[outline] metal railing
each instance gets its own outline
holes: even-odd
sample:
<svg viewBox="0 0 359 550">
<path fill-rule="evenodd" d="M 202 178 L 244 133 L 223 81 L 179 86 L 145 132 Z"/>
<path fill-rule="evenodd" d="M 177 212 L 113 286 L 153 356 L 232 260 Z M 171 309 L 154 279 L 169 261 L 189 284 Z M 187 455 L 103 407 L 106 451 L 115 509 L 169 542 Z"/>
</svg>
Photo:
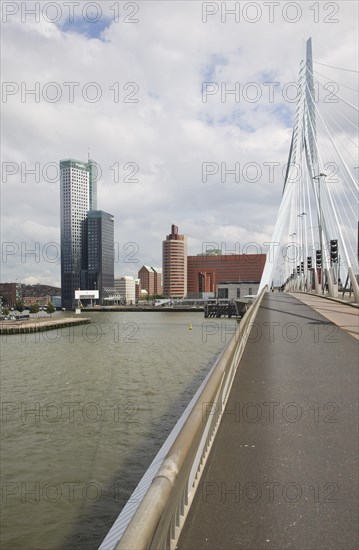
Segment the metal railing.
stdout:
<svg viewBox="0 0 359 550">
<path fill-rule="evenodd" d="M 235 375 L 257 312 L 264 294 L 268 289 L 267 285 L 262 290 L 244 316 L 232 337 L 217 360 L 204 386 L 192 405 L 191 409 L 152 481 L 150 485 L 117 544 L 116 550 L 127 550 L 174 549 L 196 490 L 207 458 L 224 410 Z M 101 548 L 105 547 L 103 542 Z"/>
<path fill-rule="evenodd" d="M 320 296 L 325 297 L 338 299 L 342 293 L 341 300 L 359 304 L 359 292 L 358 275 L 355 274 L 352 267 L 348 267 L 347 275 L 344 287 L 340 288 L 338 279 L 332 267 L 328 269 L 323 269 L 321 275 L 323 279 L 320 283 L 318 273 L 316 269 L 313 270 L 314 285 L 310 284 L 301 274 L 289 279 L 285 285 L 285 291 L 290 292 L 296 292 L 313 293 Z M 347 292 L 348 297 L 344 296 Z"/>
</svg>

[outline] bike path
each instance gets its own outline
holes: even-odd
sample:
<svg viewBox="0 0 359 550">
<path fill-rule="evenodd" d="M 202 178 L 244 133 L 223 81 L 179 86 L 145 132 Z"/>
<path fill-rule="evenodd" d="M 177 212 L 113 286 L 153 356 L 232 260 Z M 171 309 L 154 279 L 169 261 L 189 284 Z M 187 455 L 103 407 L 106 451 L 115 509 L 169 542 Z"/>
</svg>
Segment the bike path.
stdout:
<svg viewBox="0 0 359 550">
<path fill-rule="evenodd" d="M 266 549 L 321 550 L 353 550 L 357 548 L 358 536 L 357 476 L 358 466 L 358 372 L 358 343 L 356 339 L 304 303 L 289 294 L 269 293 L 264 296 L 233 383 L 225 412 L 177 546 L 181 550 L 259 550 Z"/>
</svg>

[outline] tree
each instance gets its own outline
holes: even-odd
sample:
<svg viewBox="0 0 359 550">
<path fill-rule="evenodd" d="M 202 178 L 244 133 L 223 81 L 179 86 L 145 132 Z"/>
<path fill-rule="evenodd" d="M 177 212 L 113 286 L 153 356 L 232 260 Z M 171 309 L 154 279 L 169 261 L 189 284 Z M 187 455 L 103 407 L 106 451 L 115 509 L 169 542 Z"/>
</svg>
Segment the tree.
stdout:
<svg viewBox="0 0 359 550">
<path fill-rule="evenodd" d="M 52 302 L 49 302 L 47 306 L 46 312 L 51 316 L 51 314 L 55 312 L 56 310 Z"/>
<path fill-rule="evenodd" d="M 39 305 L 36 303 L 32 303 L 34 304 L 31 304 L 29 310 L 31 315 L 32 314 L 37 314 L 39 311 Z"/>
<path fill-rule="evenodd" d="M 9 314 L 9 309 L 5 308 L 4 310 L 3 308 L 3 314 L 6 318 Z"/>
<path fill-rule="evenodd" d="M 23 302 L 19 300 L 20 301 L 17 301 L 15 305 L 15 309 L 20 313 L 22 313 L 24 310 L 24 306 Z"/>
</svg>

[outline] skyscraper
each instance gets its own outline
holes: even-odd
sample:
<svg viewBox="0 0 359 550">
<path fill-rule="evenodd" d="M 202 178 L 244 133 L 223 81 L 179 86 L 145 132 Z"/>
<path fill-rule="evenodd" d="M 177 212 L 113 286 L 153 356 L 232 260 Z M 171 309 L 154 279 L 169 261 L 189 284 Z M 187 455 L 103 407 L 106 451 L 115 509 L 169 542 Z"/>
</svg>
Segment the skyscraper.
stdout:
<svg viewBox="0 0 359 550">
<path fill-rule="evenodd" d="M 61 251 L 61 276 L 62 298 L 62 307 L 69 308 L 74 307 L 74 296 L 75 290 L 81 288 L 81 273 L 83 269 L 83 253 L 84 241 L 83 228 L 87 212 L 97 208 L 97 184 L 96 163 L 91 160 L 84 162 L 70 159 L 60 161 L 60 181 Z"/>
<path fill-rule="evenodd" d="M 182 298 L 186 296 L 187 292 L 187 237 L 178 233 L 178 228 L 176 225 L 172 225 L 170 234 L 166 236 L 166 240 L 163 241 L 163 296 L 170 298 Z"/>
<path fill-rule="evenodd" d="M 85 276 L 83 283 L 87 289 L 94 290 L 99 290 L 99 301 L 102 303 L 107 294 L 106 289 L 114 289 L 114 219 L 113 215 L 103 211 L 98 210 L 88 211 L 84 226 L 84 240 L 83 267 Z"/>
</svg>

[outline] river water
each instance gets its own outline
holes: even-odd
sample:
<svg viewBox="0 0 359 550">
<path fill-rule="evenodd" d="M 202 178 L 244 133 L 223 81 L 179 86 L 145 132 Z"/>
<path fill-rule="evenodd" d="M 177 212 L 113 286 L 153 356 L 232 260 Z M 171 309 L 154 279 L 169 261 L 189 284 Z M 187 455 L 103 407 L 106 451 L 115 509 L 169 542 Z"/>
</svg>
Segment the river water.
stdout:
<svg viewBox="0 0 359 550">
<path fill-rule="evenodd" d="M 35 334 L 2 336 L 2 435 L 1 456 L 2 478 L 2 548 L 15 550 L 94 549 L 98 547 L 145 471 L 234 330 L 235 320 L 203 319 L 203 313 L 147 312 L 143 313 L 121 312 L 83 314 L 92 318 L 92 324 Z M 53 317 L 66 315 L 58 312 Z"/>
</svg>

